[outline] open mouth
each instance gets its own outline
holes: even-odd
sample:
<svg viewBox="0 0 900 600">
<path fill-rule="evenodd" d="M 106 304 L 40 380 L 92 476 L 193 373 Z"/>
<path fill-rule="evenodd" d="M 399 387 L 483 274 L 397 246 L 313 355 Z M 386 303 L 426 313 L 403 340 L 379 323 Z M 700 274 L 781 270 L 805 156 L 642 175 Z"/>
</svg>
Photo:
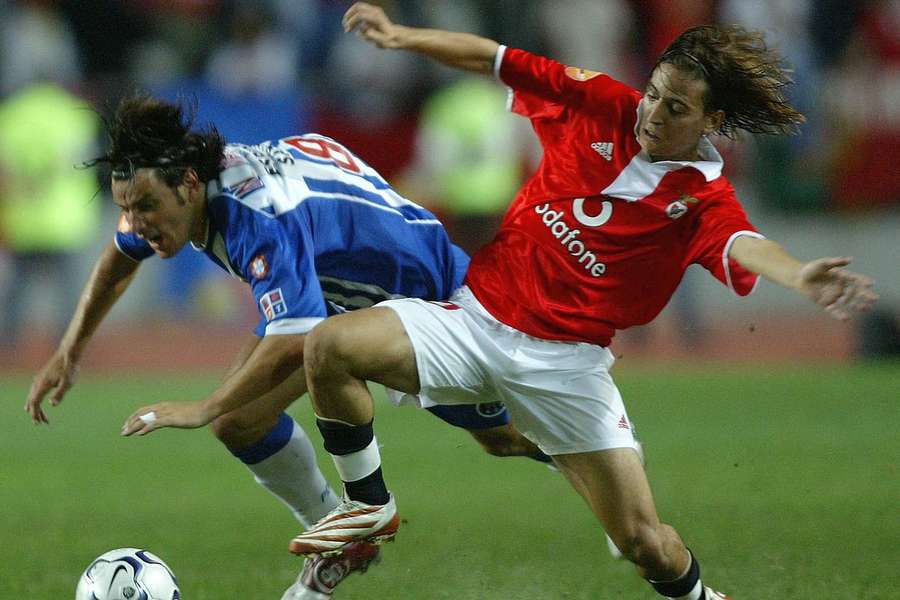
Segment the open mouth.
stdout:
<svg viewBox="0 0 900 600">
<path fill-rule="evenodd" d="M 645 128 L 643 132 L 646 137 L 652 141 L 656 142 L 660 141 L 660 137 L 659 136 L 652 133 L 648 130 Z"/>
</svg>

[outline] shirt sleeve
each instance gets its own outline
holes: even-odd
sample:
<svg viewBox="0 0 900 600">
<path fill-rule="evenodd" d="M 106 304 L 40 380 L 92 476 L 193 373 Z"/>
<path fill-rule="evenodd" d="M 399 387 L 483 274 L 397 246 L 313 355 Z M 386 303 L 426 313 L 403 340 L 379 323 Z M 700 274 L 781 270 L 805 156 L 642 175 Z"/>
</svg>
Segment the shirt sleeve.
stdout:
<svg viewBox="0 0 900 600">
<path fill-rule="evenodd" d="M 311 241 L 302 231 L 288 231 L 275 219 L 260 215 L 254 215 L 257 220 L 254 224 L 254 234 L 243 236 L 244 245 L 239 251 L 244 263 L 241 267 L 251 287 L 261 319 L 255 330 L 256 335 L 305 334 L 328 315 L 322 291 L 315 271 Z"/>
<path fill-rule="evenodd" d="M 495 63 L 495 76 L 511 89 L 510 110 L 528 118 L 556 117 L 568 106 L 589 111 L 607 108 L 622 100 L 633 100 L 640 94 L 635 90 L 603 73 L 565 65 L 554 60 L 519 49 L 500 46 Z"/>
<path fill-rule="evenodd" d="M 155 254 L 148 242 L 134 234 L 124 215 L 121 215 L 119 220 L 116 233 L 114 237 L 114 241 L 119 251 L 134 260 L 139 262 Z"/>
<path fill-rule="evenodd" d="M 746 269 L 728 255 L 734 240 L 743 235 L 759 238 L 764 238 L 749 221 L 736 198 L 731 197 L 724 200 L 707 200 L 709 206 L 699 215 L 697 227 L 691 239 L 689 252 L 690 262 L 700 264 L 721 282 L 727 286 L 737 295 L 746 296 L 753 292 L 759 280 L 758 275 Z"/>
</svg>

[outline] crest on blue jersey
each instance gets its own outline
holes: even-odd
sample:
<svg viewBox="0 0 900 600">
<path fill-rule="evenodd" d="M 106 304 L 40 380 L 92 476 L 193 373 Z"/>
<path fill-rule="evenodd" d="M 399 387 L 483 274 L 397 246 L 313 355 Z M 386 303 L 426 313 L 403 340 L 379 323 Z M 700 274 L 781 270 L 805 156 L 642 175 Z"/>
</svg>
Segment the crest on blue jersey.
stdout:
<svg viewBox="0 0 900 600">
<path fill-rule="evenodd" d="M 265 256 L 261 254 L 253 258 L 248 269 L 251 276 L 257 279 L 263 279 L 269 274 L 269 265 Z"/>
<path fill-rule="evenodd" d="M 268 322 L 287 312 L 287 307 L 280 287 L 267 293 L 261 297 L 259 303 L 264 316 Z"/>
</svg>

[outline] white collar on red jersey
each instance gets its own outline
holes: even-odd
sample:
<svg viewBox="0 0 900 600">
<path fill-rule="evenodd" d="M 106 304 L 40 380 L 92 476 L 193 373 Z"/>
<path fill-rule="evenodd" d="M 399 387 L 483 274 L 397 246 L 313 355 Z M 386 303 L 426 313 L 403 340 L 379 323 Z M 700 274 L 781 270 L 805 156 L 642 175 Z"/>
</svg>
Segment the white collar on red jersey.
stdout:
<svg viewBox="0 0 900 600">
<path fill-rule="evenodd" d="M 702 173 L 706 181 L 710 182 L 721 176 L 723 165 L 723 159 L 712 143 L 704 135 L 697 148 L 702 160 L 695 161 L 650 161 L 649 155 L 642 149 L 638 154 L 634 155 L 629 163 L 601 193 L 605 195 L 631 202 L 639 201 L 653 193 L 667 173 L 687 167 L 691 167 Z M 635 137 L 640 128 L 640 103 L 638 109 L 638 121 L 635 126 Z"/>
</svg>

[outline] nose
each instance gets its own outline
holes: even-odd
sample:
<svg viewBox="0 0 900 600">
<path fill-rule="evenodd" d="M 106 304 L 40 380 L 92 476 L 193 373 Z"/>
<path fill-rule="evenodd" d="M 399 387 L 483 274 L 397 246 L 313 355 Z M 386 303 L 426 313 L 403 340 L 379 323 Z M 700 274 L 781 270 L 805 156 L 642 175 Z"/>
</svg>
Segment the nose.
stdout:
<svg viewBox="0 0 900 600">
<path fill-rule="evenodd" d="M 128 222 L 132 231 L 140 238 L 143 239 L 144 237 L 144 233 L 145 225 L 142 219 L 136 217 L 131 213 L 126 213 L 126 219 Z"/>
<path fill-rule="evenodd" d="M 664 119 L 664 108 L 662 102 L 657 102 L 651 106 L 648 115 L 648 121 L 652 123 L 657 125 L 662 123 Z"/>
</svg>

